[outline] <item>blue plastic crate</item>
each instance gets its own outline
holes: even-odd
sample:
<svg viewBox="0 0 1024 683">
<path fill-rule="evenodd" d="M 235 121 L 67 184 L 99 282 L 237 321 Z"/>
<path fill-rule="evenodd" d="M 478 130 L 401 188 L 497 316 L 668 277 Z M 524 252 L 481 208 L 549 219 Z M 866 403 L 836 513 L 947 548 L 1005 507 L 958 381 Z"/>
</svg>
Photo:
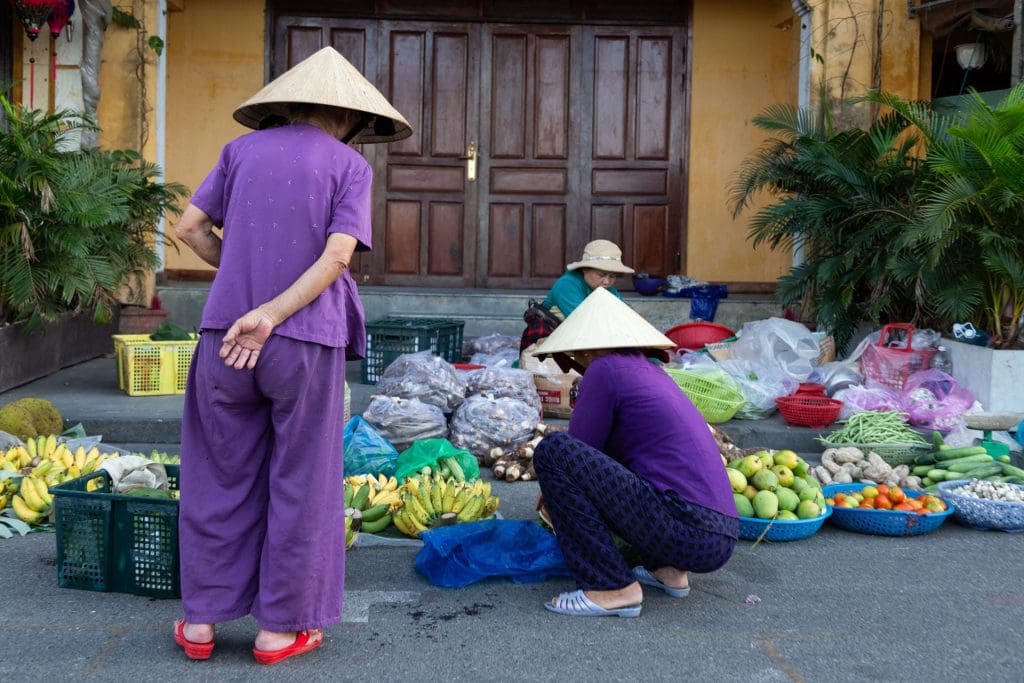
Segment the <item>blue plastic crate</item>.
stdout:
<svg viewBox="0 0 1024 683">
<path fill-rule="evenodd" d="M 739 528 L 740 538 L 747 540 L 757 540 L 768 529 L 763 540 L 775 542 L 784 542 L 800 540 L 810 537 L 820 530 L 825 520 L 832 514 L 831 506 L 826 506 L 825 513 L 813 519 L 801 520 L 777 520 L 746 517 L 739 517 Z"/>
<path fill-rule="evenodd" d="M 834 507 L 831 523 L 841 528 L 859 533 L 900 537 L 922 535 L 937 530 L 954 511 L 955 506 L 947 502 L 948 508 L 945 512 L 924 514 L 894 510 L 873 510 L 856 508 Z M 859 491 L 869 484 L 863 483 L 833 484 L 824 487 L 823 492 L 827 499 L 838 493 L 850 493 Z M 926 493 L 908 489 L 903 489 L 908 497 L 922 497 Z"/>
</svg>

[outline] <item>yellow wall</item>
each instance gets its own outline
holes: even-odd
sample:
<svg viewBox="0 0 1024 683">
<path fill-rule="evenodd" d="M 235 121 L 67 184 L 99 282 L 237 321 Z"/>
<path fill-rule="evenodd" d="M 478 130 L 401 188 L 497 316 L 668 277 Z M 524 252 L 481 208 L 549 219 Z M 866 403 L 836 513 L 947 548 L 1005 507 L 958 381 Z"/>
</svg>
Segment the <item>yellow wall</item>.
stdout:
<svg viewBox="0 0 1024 683">
<path fill-rule="evenodd" d="M 184 11 L 168 13 L 168 39 L 166 172 L 168 179 L 183 183 L 193 192 L 216 162 L 220 150 L 227 141 L 247 131 L 232 120 L 233 109 L 263 86 L 265 33 L 263 5 L 249 0 L 218 0 L 214 2 L 199 0 L 184 3 Z M 191 270 L 209 268 L 183 245 L 179 253 L 172 248 L 166 251 L 166 268 Z"/>
<path fill-rule="evenodd" d="M 686 275 L 700 279 L 754 282 L 773 281 L 790 266 L 791 255 L 762 248 L 755 252 L 747 241 L 747 224 L 756 207 L 733 219 L 729 209 L 729 188 L 741 161 L 765 139 L 763 132 L 753 126 L 750 120 L 771 103 L 796 103 L 800 29 L 789 0 L 695 0 L 693 13 L 689 181 L 689 201 Z"/>
<path fill-rule="evenodd" d="M 157 13 L 155 0 L 133 0 L 129 2 L 114 2 L 118 8 L 131 14 L 144 25 L 143 32 L 111 23 L 105 32 L 101 56 L 100 81 L 100 97 L 97 109 L 97 120 L 101 127 L 99 142 L 101 147 L 113 149 L 129 148 L 139 150 L 147 160 L 153 160 L 156 156 L 155 110 L 157 86 L 157 55 L 146 43 L 148 36 L 157 34 Z"/>
</svg>

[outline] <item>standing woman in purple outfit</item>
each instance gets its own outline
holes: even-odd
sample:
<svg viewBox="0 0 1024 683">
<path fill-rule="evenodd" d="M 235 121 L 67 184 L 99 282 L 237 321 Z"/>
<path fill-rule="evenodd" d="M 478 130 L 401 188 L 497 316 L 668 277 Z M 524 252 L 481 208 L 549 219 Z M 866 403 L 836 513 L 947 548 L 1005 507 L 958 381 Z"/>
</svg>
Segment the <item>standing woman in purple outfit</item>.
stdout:
<svg viewBox="0 0 1024 683">
<path fill-rule="evenodd" d="M 542 493 L 543 510 L 548 515 L 578 590 L 560 594 L 544 605 L 551 611 L 572 616 L 639 616 L 643 597 L 642 584 L 656 588 L 677 599 L 689 594 L 689 572 L 712 572 L 727 563 L 738 537 L 738 519 L 730 484 L 716 444 L 705 420 L 669 375 L 647 357 L 676 345 L 608 291 L 597 288 L 534 352 L 539 356 L 553 356 L 565 367 L 571 365 L 584 374 L 567 433 L 549 435 L 537 447 L 533 461 Z M 614 533 L 637 550 L 644 563 L 631 568 L 614 544 Z"/>
<path fill-rule="evenodd" d="M 217 164 L 194 195 L 176 228 L 176 235 L 218 271 L 203 312 L 200 341 L 188 377 L 182 428 L 179 529 L 183 618 L 175 624 L 174 638 L 191 659 L 207 659 L 214 648 L 214 625 L 251 614 L 260 624 L 253 652 L 258 663 L 271 664 L 320 646 L 324 628 L 341 621 L 344 577 L 344 533 L 342 445 L 345 360 L 361 358 L 366 348 L 363 309 L 347 267 L 354 252 L 371 248 L 371 167 L 348 143 L 390 142 L 412 135 L 408 123 L 366 79 L 333 48 L 324 48 L 273 81 L 234 112 L 236 121 L 255 130 L 225 145 Z"/>
</svg>

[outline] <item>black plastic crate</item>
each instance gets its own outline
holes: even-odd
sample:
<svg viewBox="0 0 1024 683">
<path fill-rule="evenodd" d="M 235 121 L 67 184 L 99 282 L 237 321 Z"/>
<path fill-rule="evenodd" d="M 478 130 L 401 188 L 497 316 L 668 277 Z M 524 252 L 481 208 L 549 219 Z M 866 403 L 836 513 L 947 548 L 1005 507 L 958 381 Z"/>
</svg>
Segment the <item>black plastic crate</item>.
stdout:
<svg viewBox="0 0 1024 683">
<path fill-rule="evenodd" d="M 59 587 L 134 594 L 159 598 L 180 598 L 180 563 L 178 545 L 178 501 L 144 498 L 113 493 L 109 475 L 103 470 L 65 482 L 52 488 L 56 529 L 58 583 Z M 179 466 L 166 465 L 171 490 L 178 490 Z M 86 489 L 91 480 L 98 484 L 93 492 Z"/>
<path fill-rule="evenodd" d="M 366 324 L 367 340 L 366 354 L 361 367 L 361 381 L 365 384 L 376 384 L 387 367 L 400 355 L 428 350 L 452 363 L 459 362 L 462 356 L 462 340 L 464 320 L 442 319 L 388 318 Z"/>
</svg>

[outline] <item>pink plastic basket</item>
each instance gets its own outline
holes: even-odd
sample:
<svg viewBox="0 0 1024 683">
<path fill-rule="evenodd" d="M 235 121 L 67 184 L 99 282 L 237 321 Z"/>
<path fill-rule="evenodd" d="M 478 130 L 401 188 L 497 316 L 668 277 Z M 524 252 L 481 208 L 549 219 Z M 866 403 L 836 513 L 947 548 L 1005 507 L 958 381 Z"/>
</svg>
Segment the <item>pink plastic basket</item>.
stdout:
<svg viewBox="0 0 1024 683">
<path fill-rule="evenodd" d="M 866 348 L 861 358 L 862 373 L 869 382 L 900 390 L 909 374 L 928 367 L 935 349 L 931 348 L 917 350 L 912 348 L 912 340 L 915 329 L 913 325 L 906 323 L 894 323 L 883 326 L 880 337 L 877 343 Z"/>
</svg>

